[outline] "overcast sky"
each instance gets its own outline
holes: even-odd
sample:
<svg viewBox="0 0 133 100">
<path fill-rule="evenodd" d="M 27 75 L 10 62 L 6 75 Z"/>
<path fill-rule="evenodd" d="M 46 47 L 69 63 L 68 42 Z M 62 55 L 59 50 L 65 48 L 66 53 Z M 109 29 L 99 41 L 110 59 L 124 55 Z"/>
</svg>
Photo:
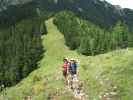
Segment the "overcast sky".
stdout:
<svg viewBox="0 0 133 100">
<path fill-rule="evenodd" d="M 133 9 L 133 0 L 105 0 L 114 5 L 119 5 L 123 8 L 129 8 Z"/>
</svg>

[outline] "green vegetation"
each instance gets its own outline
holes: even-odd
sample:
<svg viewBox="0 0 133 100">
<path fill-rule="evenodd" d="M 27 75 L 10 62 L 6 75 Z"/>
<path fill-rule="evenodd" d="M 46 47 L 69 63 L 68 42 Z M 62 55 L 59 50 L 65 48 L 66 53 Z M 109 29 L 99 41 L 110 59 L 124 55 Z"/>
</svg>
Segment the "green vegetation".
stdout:
<svg viewBox="0 0 133 100">
<path fill-rule="evenodd" d="M 133 46 L 133 36 L 131 32 L 129 32 L 127 25 L 120 22 L 117 23 L 112 29 L 108 30 L 102 29 L 99 27 L 95 25 L 90 22 L 80 19 L 73 14 L 72 12 L 68 11 L 64 11 L 57 14 L 54 20 L 54 23 L 58 26 L 59 30 L 63 33 L 66 41 L 66 44 L 72 49 L 76 49 L 81 53 L 87 55 L 94 55 L 109 52 L 107 51 L 115 50 L 120 48 L 124 48 L 131 47 Z"/>
<path fill-rule="evenodd" d="M 12 25 L 13 25 L 20 21 L 24 19 L 31 19 L 38 16 L 36 11 L 36 7 L 35 3 L 28 3 L 23 5 L 9 6 L 6 11 L 5 9 L 4 11 L 0 12 L 0 30 L 1 28 L 10 27 Z"/>
<path fill-rule="evenodd" d="M 58 11 L 66 10 L 66 9 L 74 12 L 77 16 L 92 22 L 93 23 L 103 28 L 109 28 L 114 25 L 120 20 L 121 22 L 125 22 L 129 27 L 131 30 L 133 25 L 132 19 L 133 21 L 133 11 L 129 9 L 121 9 L 120 7 L 112 5 L 105 1 L 95 0 L 44 0 L 31 0 L 31 2 L 23 4 L 22 5 L 20 1 L 20 5 L 10 6 L 6 7 L 8 8 L 2 12 L 0 12 L 0 25 L 3 24 L 9 25 L 17 21 L 19 21 L 23 19 L 24 18 L 30 18 L 38 16 L 45 16 L 50 15 Z M 3 0 L 0 2 L 4 2 Z M 8 1 L 7 4 L 8 5 Z"/>
<path fill-rule="evenodd" d="M 50 98 L 54 100 L 74 100 L 73 95 L 67 89 L 66 90 L 64 85 L 63 80 L 61 69 L 62 59 L 65 56 L 71 58 L 75 57 L 76 58 L 80 60 L 80 68 L 79 66 L 80 72 L 79 77 L 83 84 L 84 89 L 85 93 L 89 96 L 88 100 L 104 100 L 103 95 L 109 93 L 110 93 L 109 97 L 113 100 L 132 100 L 133 98 L 132 94 L 133 87 L 132 89 L 133 80 L 132 82 L 133 76 L 132 77 L 133 69 L 132 71 L 133 62 L 132 64 L 133 54 L 133 49 L 121 50 L 114 51 L 106 54 L 103 54 L 96 56 L 89 57 L 82 55 L 79 54 L 75 51 L 68 50 L 70 49 L 63 44 L 65 43 L 64 36 L 57 29 L 55 25 L 53 24 L 52 19 L 51 19 L 46 22 L 48 33 L 47 35 L 42 36 L 43 42 L 43 46 L 45 47 L 46 51 L 43 58 L 39 63 L 40 68 L 34 71 L 26 78 L 18 84 L 15 86 L 10 88 L 6 88 L 1 94 L 1 99 L 3 94 L 5 97 L 5 99 L 16 100 L 21 100 L 23 97 L 28 96 L 32 96 L 33 100 L 46 100 Z M 103 97 L 100 99 L 100 95 Z"/>
<path fill-rule="evenodd" d="M 107 54 L 103 54 L 92 58 L 85 62 L 84 63 L 83 68 L 81 72 L 82 76 L 81 76 L 84 81 L 85 85 L 85 87 L 84 88 L 88 95 L 90 95 L 90 100 L 93 100 L 94 98 L 97 100 L 102 100 L 104 99 L 103 95 L 108 95 L 104 98 L 109 97 L 112 99 L 110 100 L 132 100 L 133 98 L 132 93 L 132 89 L 131 84 L 133 84 L 132 77 L 133 79 L 133 76 L 130 74 L 133 72 L 132 67 L 132 59 L 133 53 L 132 51 L 133 49 L 128 49 L 126 50 L 121 50 L 112 52 Z M 101 95 L 101 99 L 99 98 Z"/>
<path fill-rule="evenodd" d="M 41 38 L 42 33 L 46 33 L 46 28 L 44 23 L 42 23 L 42 19 L 40 18 L 36 18 L 34 19 L 21 21 L 20 23 L 13 25 L 6 29 L 1 30 L 0 33 L 0 85 L 2 85 L 9 86 L 14 85 L 19 82 L 22 78 L 26 77 L 30 72 L 37 68 L 37 63 L 41 58 L 41 56 L 44 51 L 42 47 Z"/>
<path fill-rule="evenodd" d="M 83 88 L 84 92 L 88 95 L 88 100 L 106 100 L 108 97 L 111 100 L 133 100 L 133 86 L 132 88 L 133 80 L 133 75 L 132 77 L 133 70 L 132 65 L 133 67 L 133 49 L 129 47 L 133 47 L 133 36 L 132 31 L 133 21 L 133 11 L 129 9 L 120 9 L 115 6 L 111 5 L 105 1 L 93 0 L 35 0 L 28 3 L 16 5 L 11 5 L 1 12 L 0 13 L 0 93 L 0 100 L 21 100 L 27 96 L 31 96 L 33 100 L 46 100 L 50 99 L 55 100 L 75 100 L 75 99 L 71 91 L 70 91 L 65 87 L 62 74 L 61 64 L 64 57 L 73 58 L 79 59 L 81 63 L 79 68 L 80 72 L 79 77 L 83 84 Z M 45 20 L 51 17 L 55 17 L 46 21 L 47 28 L 46 30 L 45 24 Z M 52 15 L 57 14 L 54 16 Z"/>
</svg>

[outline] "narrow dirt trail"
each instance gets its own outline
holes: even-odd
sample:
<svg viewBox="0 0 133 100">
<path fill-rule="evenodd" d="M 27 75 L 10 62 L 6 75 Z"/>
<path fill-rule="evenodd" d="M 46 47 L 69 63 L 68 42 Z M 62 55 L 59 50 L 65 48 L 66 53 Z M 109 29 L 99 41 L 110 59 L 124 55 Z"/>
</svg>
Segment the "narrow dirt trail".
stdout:
<svg viewBox="0 0 133 100">
<path fill-rule="evenodd" d="M 80 100 L 89 100 L 87 99 L 88 95 L 86 95 L 82 88 L 83 87 L 83 83 L 80 83 L 82 82 L 78 79 L 77 75 L 73 80 L 68 80 L 68 85 L 66 89 L 67 89 L 72 92 L 75 98 L 75 99 Z M 74 84 L 69 83 L 71 82 Z"/>
</svg>

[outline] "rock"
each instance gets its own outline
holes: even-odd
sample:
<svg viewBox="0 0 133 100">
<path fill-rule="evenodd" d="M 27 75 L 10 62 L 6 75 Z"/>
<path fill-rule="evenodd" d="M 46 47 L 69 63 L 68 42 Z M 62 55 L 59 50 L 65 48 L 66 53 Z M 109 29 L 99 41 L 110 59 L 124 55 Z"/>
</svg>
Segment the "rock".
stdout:
<svg viewBox="0 0 133 100">
<path fill-rule="evenodd" d="M 99 95 L 99 99 L 102 99 L 102 97 L 103 96 Z"/>
<path fill-rule="evenodd" d="M 117 95 L 117 92 L 110 92 L 111 95 Z"/>
</svg>

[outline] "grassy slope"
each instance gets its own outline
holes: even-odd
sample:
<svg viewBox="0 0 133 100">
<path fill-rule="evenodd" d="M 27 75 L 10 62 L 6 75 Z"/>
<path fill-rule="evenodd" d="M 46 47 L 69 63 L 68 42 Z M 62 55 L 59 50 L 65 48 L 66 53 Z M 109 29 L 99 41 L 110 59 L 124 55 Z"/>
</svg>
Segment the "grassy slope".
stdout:
<svg viewBox="0 0 133 100">
<path fill-rule="evenodd" d="M 64 38 L 63 36 L 53 24 L 51 19 L 46 22 L 46 23 L 48 30 L 48 34 L 43 36 L 42 37 L 44 46 L 46 50 L 44 57 L 38 64 L 40 68 L 31 73 L 30 75 L 17 85 L 13 87 L 9 88 L 2 93 L 0 94 L 5 94 L 6 92 L 6 98 L 9 98 L 9 100 L 21 100 L 25 96 L 31 95 L 33 99 L 34 100 L 40 100 L 49 99 L 47 98 L 56 94 L 60 94 L 58 96 L 54 96 L 54 100 L 74 100 L 72 94 L 68 92 L 65 88 L 63 83 L 63 79 L 61 70 L 62 58 L 65 56 L 71 58 L 78 58 L 80 61 L 80 68 L 79 66 L 80 72 L 79 76 L 82 81 L 83 81 L 84 85 L 83 87 L 85 92 L 89 95 L 90 100 L 98 100 L 98 95 L 103 94 L 113 91 L 113 86 L 117 86 L 116 90 L 117 94 L 116 96 L 111 96 L 112 100 L 133 100 L 132 94 L 133 94 L 132 90 L 133 90 L 132 86 L 133 82 L 132 80 L 133 78 L 132 74 L 133 72 L 132 65 L 133 65 L 132 61 L 133 55 L 132 49 L 128 50 L 122 50 L 111 52 L 107 54 L 104 54 L 93 57 L 87 57 L 79 54 L 75 51 L 68 50 L 70 49 L 64 45 Z M 65 93 L 65 95 L 62 94 Z"/>
</svg>

